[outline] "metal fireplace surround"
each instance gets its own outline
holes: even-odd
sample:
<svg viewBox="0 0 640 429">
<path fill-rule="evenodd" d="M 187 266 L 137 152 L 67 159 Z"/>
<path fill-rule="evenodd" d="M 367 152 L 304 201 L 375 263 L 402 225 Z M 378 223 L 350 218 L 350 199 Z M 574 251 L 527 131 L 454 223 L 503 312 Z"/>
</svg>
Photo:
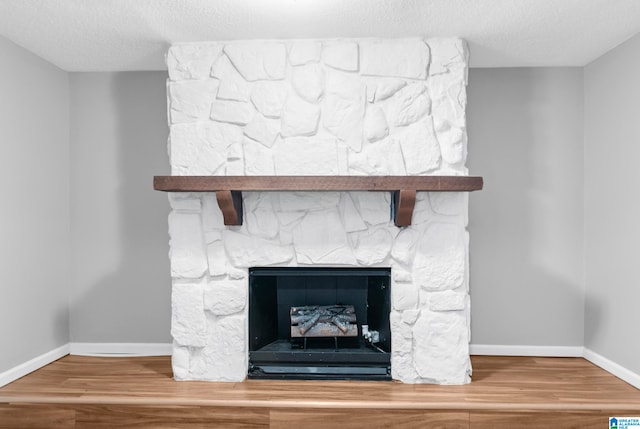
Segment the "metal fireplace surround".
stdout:
<svg viewBox="0 0 640 429">
<path fill-rule="evenodd" d="M 288 379 L 336 379 L 391 380 L 390 365 L 391 337 L 389 317 L 391 307 L 390 298 L 391 270 L 387 268 L 297 268 L 250 268 L 249 273 L 249 378 Z M 327 334 L 322 336 L 291 335 L 298 326 L 292 326 L 292 307 L 295 311 L 304 306 L 313 308 L 324 306 L 353 306 L 357 327 L 357 335 L 344 336 Z M 316 323 L 308 318 L 307 325 Z"/>
</svg>

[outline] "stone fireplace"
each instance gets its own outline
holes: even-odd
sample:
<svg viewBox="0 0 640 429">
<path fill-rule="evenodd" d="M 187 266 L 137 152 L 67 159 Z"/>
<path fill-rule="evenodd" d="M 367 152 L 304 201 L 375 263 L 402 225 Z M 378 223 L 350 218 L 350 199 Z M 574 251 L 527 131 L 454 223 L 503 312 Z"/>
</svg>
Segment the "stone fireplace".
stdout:
<svg viewBox="0 0 640 429">
<path fill-rule="evenodd" d="M 173 176 L 206 176 L 373 175 L 378 176 L 467 175 L 465 114 L 468 53 L 465 42 L 458 39 L 344 39 L 340 40 L 248 41 L 180 44 L 172 46 L 167 55 L 170 135 L 169 152 Z M 226 226 L 214 193 L 170 193 L 171 212 L 169 220 L 172 297 L 173 370 L 176 380 L 240 381 L 248 377 L 249 269 L 260 267 L 390 268 L 391 378 L 407 383 L 463 384 L 470 381 L 467 194 L 462 192 L 418 192 L 410 227 L 395 227 L 390 215 L 391 194 L 382 192 L 282 192 L 243 192 L 244 220 L 241 226 Z"/>
</svg>

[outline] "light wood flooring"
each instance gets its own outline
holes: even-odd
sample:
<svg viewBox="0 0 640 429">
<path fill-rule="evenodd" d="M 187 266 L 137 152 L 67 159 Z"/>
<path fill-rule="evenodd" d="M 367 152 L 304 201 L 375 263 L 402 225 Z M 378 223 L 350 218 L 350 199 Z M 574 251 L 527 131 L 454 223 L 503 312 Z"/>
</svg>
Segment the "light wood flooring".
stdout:
<svg viewBox="0 0 640 429">
<path fill-rule="evenodd" d="M 110 358 L 67 356 L 0 389 L 0 428 L 285 428 L 289 429 L 340 428 L 486 428 L 509 427 L 538 428 L 608 428 L 608 416 L 640 416 L 640 391 L 581 358 L 556 358 L 473 356 L 473 382 L 465 386 L 408 385 L 394 382 L 334 381 L 285 381 L 251 380 L 240 383 L 177 382 L 172 379 L 170 357 Z"/>
</svg>

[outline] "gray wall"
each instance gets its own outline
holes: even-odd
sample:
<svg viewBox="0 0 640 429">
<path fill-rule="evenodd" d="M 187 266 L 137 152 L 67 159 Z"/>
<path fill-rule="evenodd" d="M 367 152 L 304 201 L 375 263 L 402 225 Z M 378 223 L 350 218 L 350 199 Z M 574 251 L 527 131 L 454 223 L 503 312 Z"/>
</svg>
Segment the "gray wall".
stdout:
<svg viewBox="0 0 640 429">
<path fill-rule="evenodd" d="M 581 346 L 583 342 L 583 250 L 583 70 L 579 68 L 518 68 L 514 69 L 470 69 L 467 110 L 469 142 L 468 166 L 471 174 L 485 176 L 485 190 L 470 194 L 470 278 L 473 344 L 556 346 Z"/>
<path fill-rule="evenodd" d="M 0 271 L 2 275 L 0 286 L 0 373 L 68 342 L 69 254 L 69 126 L 68 75 L 64 72 L 0 36 L 0 141 L 2 165 L 0 169 L 0 181 L 3 185 L 0 215 Z"/>
<path fill-rule="evenodd" d="M 123 73 L 70 73 L 71 137 L 72 301 L 70 309 L 71 321 L 70 330 L 72 342 L 170 342 L 170 280 L 167 223 L 169 208 L 166 194 L 152 190 L 152 175 L 170 174 L 166 151 L 168 132 L 166 113 L 166 72 L 127 72 Z"/>
<path fill-rule="evenodd" d="M 638 169 L 640 157 L 640 86 L 637 81 L 640 74 L 640 34 L 585 67 L 585 194 L 586 280 L 586 313 L 585 346 L 640 375 L 640 312 L 637 307 L 640 302 L 640 283 L 636 269 L 639 265 L 640 221 L 640 195 Z"/>
</svg>

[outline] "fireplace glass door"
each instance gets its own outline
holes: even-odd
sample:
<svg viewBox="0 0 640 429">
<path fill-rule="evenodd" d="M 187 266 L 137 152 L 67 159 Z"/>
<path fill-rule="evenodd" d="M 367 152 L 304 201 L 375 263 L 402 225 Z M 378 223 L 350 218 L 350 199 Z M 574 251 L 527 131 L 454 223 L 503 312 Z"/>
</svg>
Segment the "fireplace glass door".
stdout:
<svg viewBox="0 0 640 429">
<path fill-rule="evenodd" d="M 391 338 L 389 318 L 390 310 L 390 269 L 386 268 L 253 268 L 249 270 L 249 378 L 332 379 L 357 379 L 390 380 L 390 358 Z"/>
</svg>

